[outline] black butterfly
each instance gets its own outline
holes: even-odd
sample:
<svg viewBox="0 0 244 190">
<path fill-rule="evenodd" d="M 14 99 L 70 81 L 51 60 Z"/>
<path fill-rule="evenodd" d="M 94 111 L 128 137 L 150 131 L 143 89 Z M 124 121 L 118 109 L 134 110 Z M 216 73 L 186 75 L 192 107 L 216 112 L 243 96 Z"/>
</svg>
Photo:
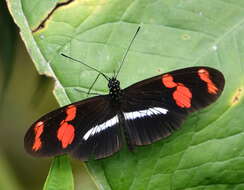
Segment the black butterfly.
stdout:
<svg viewBox="0 0 244 190">
<path fill-rule="evenodd" d="M 118 151 L 126 143 L 131 150 L 136 146 L 146 145 L 171 135 L 174 131 L 180 127 L 182 123 L 189 113 L 199 110 L 214 102 L 221 94 L 223 90 L 225 82 L 224 77 L 221 72 L 213 68 L 201 66 L 203 67 L 192 67 L 176 70 L 141 81 L 122 90 L 120 87 L 120 82 L 116 79 L 117 75 L 111 78 L 100 72 L 108 81 L 109 94 L 97 96 L 62 107 L 45 115 L 35 122 L 26 133 L 25 140 L 25 147 L 28 152 L 35 156 L 53 156 L 68 153 L 81 160 L 87 160 L 91 158 L 98 159 L 107 157 Z M 130 47 L 137 33 L 136 33 L 129 47 Z"/>
</svg>

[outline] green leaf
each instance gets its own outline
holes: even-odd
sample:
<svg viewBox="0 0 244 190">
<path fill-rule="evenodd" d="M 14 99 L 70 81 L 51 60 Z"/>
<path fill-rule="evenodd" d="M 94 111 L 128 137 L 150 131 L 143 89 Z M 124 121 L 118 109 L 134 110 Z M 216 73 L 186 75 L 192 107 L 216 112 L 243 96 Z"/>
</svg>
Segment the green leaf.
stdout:
<svg viewBox="0 0 244 190">
<path fill-rule="evenodd" d="M 168 138 L 151 145 L 137 148 L 135 152 L 130 152 L 125 148 L 113 156 L 102 160 L 86 162 L 88 167 L 97 184 L 99 189 L 118 190 L 169 190 L 210 190 L 214 189 L 223 190 L 232 189 L 239 190 L 244 188 L 244 157 L 243 147 L 244 139 L 243 116 L 244 102 L 243 98 L 244 84 L 244 65 L 242 61 L 244 57 L 244 2 L 237 0 L 160 0 L 156 1 L 150 0 L 137 1 L 127 0 L 69 0 L 65 1 L 33 0 L 8 0 L 9 9 L 21 30 L 21 35 L 39 72 L 53 77 L 56 82 L 56 87 L 54 93 L 61 105 L 80 100 L 86 97 L 75 89 L 87 90 L 95 78 L 96 73 L 82 65 L 66 59 L 59 54 L 63 53 L 80 60 L 110 75 L 118 68 L 122 57 L 130 41 L 138 26 L 143 26 L 132 46 L 119 76 L 123 88 L 143 79 L 171 70 L 190 66 L 205 65 L 219 69 L 225 74 L 226 84 L 223 94 L 216 103 L 201 111 L 190 116 L 179 131 Z M 108 91 L 106 81 L 101 78 L 94 87 L 95 92 L 104 93 Z"/>
<path fill-rule="evenodd" d="M 74 189 L 73 179 L 72 174 L 70 171 L 71 170 L 69 161 L 67 158 L 67 156 L 58 156 L 60 157 L 55 157 L 55 159 L 54 159 L 46 181 L 44 186 L 43 190 L 63 190 Z M 62 186 L 61 187 L 60 182 L 62 182 Z"/>
</svg>

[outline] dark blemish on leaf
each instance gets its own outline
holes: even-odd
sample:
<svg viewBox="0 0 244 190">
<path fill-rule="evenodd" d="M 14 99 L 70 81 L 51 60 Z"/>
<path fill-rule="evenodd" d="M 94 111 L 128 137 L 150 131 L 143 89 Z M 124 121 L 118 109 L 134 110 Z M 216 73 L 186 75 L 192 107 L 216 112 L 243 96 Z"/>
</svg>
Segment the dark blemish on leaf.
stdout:
<svg viewBox="0 0 244 190">
<path fill-rule="evenodd" d="M 46 17 L 36 28 L 32 30 L 32 33 L 34 33 L 38 31 L 39 30 L 43 29 L 45 26 L 46 21 L 49 19 L 54 12 L 55 11 L 60 7 L 67 5 L 74 1 L 75 0 L 69 0 L 65 2 L 57 3 L 57 4 Z"/>
<path fill-rule="evenodd" d="M 242 87 L 241 89 L 240 87 L 235 94 L 232 100 L 232 104 L 235 104 L 239 102 L 241 95 L 243 91 Z"/>
<path fill-rule="evenodd" d="M 157 69 L 157 72 L 162 73 L 162 70 L 161 69 Z"/>
</svg>

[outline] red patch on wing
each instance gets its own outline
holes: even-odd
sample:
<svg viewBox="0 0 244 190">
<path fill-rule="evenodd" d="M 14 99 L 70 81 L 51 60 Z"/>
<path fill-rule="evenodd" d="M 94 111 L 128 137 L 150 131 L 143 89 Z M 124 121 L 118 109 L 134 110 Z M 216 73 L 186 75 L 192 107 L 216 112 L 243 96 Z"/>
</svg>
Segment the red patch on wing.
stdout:
<svg viewBox="0 0 244 190">
<path fill-rule="evenodd" d="M 62 148 L 66 148 L 68 145 L 72 143 L 74 138 L 75 132 L 75 131 L 74 127 L 70 124 L 66 123 L 68 122 L 63 122 L 59 128 L 57 133 L 57 137 L 60 142 L 61 140 L 62 146 Z"/>
<path fill-rule="evenodd" d="M 37 151 L 42 147 L 42 143 L 40 137 L 43 132 L 44 124 L 45 123 L 41 121 L 37 123 L 36 124 L 34 128 L 35 136 L 34 142 L 32 148 L 33 151 Z"/>
<path fill-rule="evenodd" d="M 60 142 L 61 140 L 62 146 L 62 148 L 67 148 L 67 146 L 73 142 L 75 134 L 75 130 L 74 126 L 68 123 L 68 121 L 70 121 L 74 120 L 76 116 L 76 112 L 77 110 L 76 106 L 72 105 L 71 105 L 67 107 L 66 112 L 67 115 L 65 119 L 61 121 L 60 126 L 57 132 L 57 137 Z"/>
<path fill-rule="evenodd" d="M 67 116 L 65 120 L 66 121 L 70 121 L 74 119 L 76 115 L 76 111 L 77 109 L 74 105 L 70 105 L 69 107 L 68 105 L 66 112 Z"/>
<path fill-rule="evenodd" d="M 180 83 L 178 83 L 174 82 L 174 80 L 173 76 L 169 74 L 166 74 L 162 76 L 162 82 L 165 87 L 170 88 L 175 88 L 176 86 L 176 90 L 173 93 L 173 98 L 178 106 L 184 108 L 190 108 L 191 106 L 192 93 L 191 92 L 184 84 Z"/>
<path fill-rule="evenodd" d="M 177 82 L 176 84 L 173 80 L 173 78 L 170 74 L 166 74 L 162 76 L 162 82 L 165 86 L 165 87 L 169 88 L 173 88 L 177 86 Z"/>
<path fill-rule="evenodd" d="M 191 106 L 191 102 L 192 94 L 190 90 L 182 84 L 178 83 L 181 84 L 177 86 L 175 91 L 173 93 L 173 97 L 176 102 L 177 105 L 183 108 L 190 108 Z"/>
<path fill-rule="evenodd" d="M 202 81 L 206 82 L 208 90 L 209 93 L 212 94 L 217 94 L 218 90 L 218 89 L 215 85 L 210 78 L 209 73 L 208 71 L 204 69 L 200 69 L 199 71 L 198 69 L 198 74 L 201 80 L 204 80 Z"/>
</svg>

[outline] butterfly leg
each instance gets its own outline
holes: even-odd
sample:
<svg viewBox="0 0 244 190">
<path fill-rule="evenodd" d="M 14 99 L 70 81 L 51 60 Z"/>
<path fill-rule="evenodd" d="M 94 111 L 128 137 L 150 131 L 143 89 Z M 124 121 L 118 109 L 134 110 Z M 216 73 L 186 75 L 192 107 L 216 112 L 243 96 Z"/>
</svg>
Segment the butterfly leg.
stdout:
<svg viewBox="0 0 244 190">
<path fill-rule="evenodd" d="M 76 88 L 75 89 L 76 91 L 87 94 L 87 98 L 89 95 L 98 95 L 96 96 L 101 95 L 103 94 L 95 93 L 91 93 L 91 90 L 94 85 L 98 79 L 100 75 L 100 73 L 99 73 L 96 78 L 92 84 L 89 88 L 88 91 L 84 91 L 80 89 Z"/>
<path fill-rule="evenodd" d="M 82 90 L 78 88 L 73 88 L 77 91 L 88 95 L 88 92 Z M 95 93 L 89 93 L 89 95 L 98 95 L 96 96 L 101 95 L 103 94 Z"/>
<path fill-rule="evenodd" d="M 99 73 L 94 81 L 90 87 L 88 91 L 87 96 L 91 95 L 90 94 L 90 92 L 93 86 L 94 86 L 100 75 L 100 73 Z"/>
</svg>

